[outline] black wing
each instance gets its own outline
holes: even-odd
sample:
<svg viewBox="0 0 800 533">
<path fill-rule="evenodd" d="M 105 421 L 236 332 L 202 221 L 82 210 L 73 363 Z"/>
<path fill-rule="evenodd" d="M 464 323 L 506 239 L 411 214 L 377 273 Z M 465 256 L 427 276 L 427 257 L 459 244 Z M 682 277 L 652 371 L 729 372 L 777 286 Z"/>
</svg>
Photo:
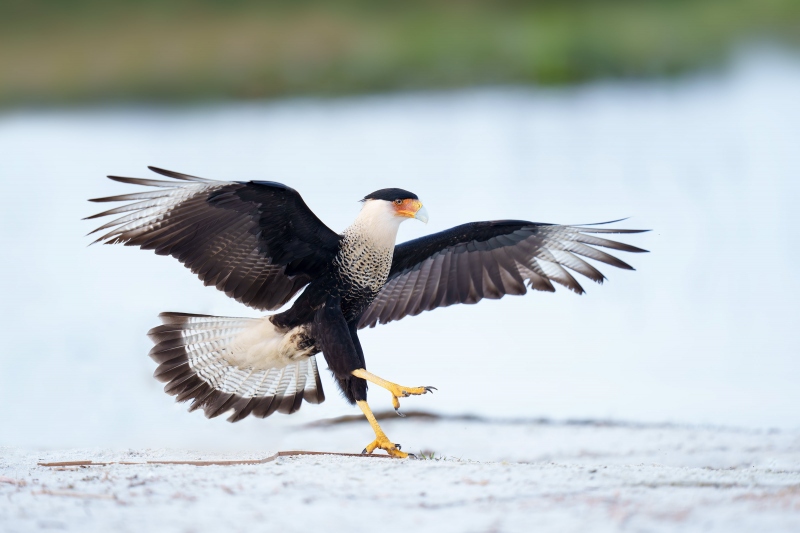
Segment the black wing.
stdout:
<svg viewBox="0 0 800 533">
<path fill-rule="evenodd" d="M 165 181 L 109 176 L 111 180 L 160 188 L 156 190 L 90 200 L 97 202 L 120 201 L 135 201 L 87 218 L 93 218 L 122 213 L 129 213 L 102 226 L 97 231 L 114 228 L 94 242 L 119 243 L 153 250 L 160 255 L 171 255 L 193 271 L 207 285 L 213 285 L 238 301 L 259 310 L 277 310 L 303 287 L 329 267 L 337 251 L 340 237 L 321 222 L 307 206 L 297 191 L 279 183 L 258 181 L 242 182 L 219 182 L 150 167 L 152 171 L 182 181 Z"/>
<path fill-rule="evenodd" d="M 629 252 L 646 252 L 639 248 L 591 235 L 595 233 L 638 233 L 646 230 L 605 229 L 582 226 L 564 226 L 511 220 L 469 223 L 438 233 L 401 244 L 395 248 L 392 267 L 386 284 L 359 321 L 359 327 L 373 327 L 379 322 L 383 324 L 425 311 L 460 303 L 474 304 L 484 298 L 498 299 L 507 294 L 526 294 L 528 286 L 536 290 L 554 292 L 553 280 L 580 294 L 585 291 L 566 267 L 601 284 L 605 276 L 579 256 L 590 258 L 620 268 L 634 270 L 628 264 L 591 246 L 599 246 Z"/>
</svg>

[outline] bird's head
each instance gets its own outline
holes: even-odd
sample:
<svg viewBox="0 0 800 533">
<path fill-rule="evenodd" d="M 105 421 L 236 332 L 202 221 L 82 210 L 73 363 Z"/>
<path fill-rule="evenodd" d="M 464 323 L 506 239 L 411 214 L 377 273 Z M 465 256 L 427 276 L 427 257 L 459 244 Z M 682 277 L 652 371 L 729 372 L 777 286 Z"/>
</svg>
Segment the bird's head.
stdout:
<svg viewBox="0 0 800 533">
<path fill-rule="evenodd" d="M 428 222 L 428 216 L 427 211 L 416 195 L 409 191 L 397 188 L 388 188 L 379 190 L 369 194 L 362 200 L 365 204 L 365 208 L 373 209 L 380 212 L 382 216 L 394 218 L 400 222 L 406 219 L 416 219 L 426 223 Z"/>
</svg>

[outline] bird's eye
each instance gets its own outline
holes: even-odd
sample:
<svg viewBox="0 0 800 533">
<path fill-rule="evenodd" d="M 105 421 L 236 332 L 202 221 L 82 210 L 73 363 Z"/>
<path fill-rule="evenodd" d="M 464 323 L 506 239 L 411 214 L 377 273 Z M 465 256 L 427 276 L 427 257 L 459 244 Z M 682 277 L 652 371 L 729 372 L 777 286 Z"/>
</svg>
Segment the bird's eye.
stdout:
<svg viewBox="0 0 800 533">
<path fill-rule="evenodd" d="M 402 204 L 402 200 L 401 199 L 398 199 L 394 200 L 394 202 L 396 205 L 400 205 Z"/>
</svg>

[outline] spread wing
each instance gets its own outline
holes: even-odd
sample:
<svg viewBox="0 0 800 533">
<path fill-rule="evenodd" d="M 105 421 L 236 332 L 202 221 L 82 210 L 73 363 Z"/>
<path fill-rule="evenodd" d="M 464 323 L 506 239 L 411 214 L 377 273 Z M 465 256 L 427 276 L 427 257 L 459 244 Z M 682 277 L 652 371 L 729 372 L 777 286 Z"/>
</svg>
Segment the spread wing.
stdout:
<svg viewBox="0 0 800 533">
<path fill-rule="evenodd" d="M 607 229 L 590 226 L 565 226 L 511 220 L 469 223 L 396 246 L 388 280 L 376 298 L 363 314 L 359 322 L 359 328 L 383 324 L 425 311 L 460 303 L 473 304 L 484 298 L 498 299 L 508 294 L 525 294 L 528 287 L 538 290 L 554 292 L 553 280 L 579 294 L 585 291 L 567 269 L 581 274 L 598 283 L 605 279 L 603 274 L 581 257 L 588 258 L 620 268 L 634 270 L 631 266 L 611 255 L 595 248 L 602 247 L 629 252 L 646 252 L 639 248 L 593 235 L 607 233 L 638 233 L 646 230 Z"/>
<path fill-rule="evenodd" d="M 87 218 L 94 218 L 123 213 L 127 214 L 102 226 L 94 232 L 111 229 L 96 241 L 111 244 L 119 243 L 153 250 L 160 255 L 171 255 L 195 273 L 207 285 L 213 285 L 238 301 L 259 310 L 274 310 L 280 308 L 296 293 L 329 266 L 338 248 L 340 237 L 321 222 L 307 206 L 297 191 L 279 183 L 259 181 L 241 182 L 224 182 L 210 180 L 150 167 L 153 171 L 179 181 L 167 181 L 109 176 L 111 180 L 158 188 L 150 191 L 90 200 L 96 202 L 128 201 L 133 202 Z"/>
</svg>

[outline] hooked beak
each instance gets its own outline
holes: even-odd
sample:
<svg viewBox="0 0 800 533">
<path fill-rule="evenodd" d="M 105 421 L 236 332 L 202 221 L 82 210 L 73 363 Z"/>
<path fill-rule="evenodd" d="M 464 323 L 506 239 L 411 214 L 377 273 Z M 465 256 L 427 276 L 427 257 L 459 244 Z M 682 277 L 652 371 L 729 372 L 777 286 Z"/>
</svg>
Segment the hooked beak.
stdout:
<svg viewBox="0 0 800 533">
<path fill-rule="evenodd" d="M 428 213 L 425 207 L 420 204 L 419 208 L 414 216 L 415 219 L 419 220 L 424 223 L 428 224 Z"/>
<path fill-rule="evenodd" d="M 414 218 L 427 224 L 428 217 L 427 211 L 419 200 L 413 199 L 405 199 L 395 207 L 397 216 L 409 218 Z"/>
</svg>

